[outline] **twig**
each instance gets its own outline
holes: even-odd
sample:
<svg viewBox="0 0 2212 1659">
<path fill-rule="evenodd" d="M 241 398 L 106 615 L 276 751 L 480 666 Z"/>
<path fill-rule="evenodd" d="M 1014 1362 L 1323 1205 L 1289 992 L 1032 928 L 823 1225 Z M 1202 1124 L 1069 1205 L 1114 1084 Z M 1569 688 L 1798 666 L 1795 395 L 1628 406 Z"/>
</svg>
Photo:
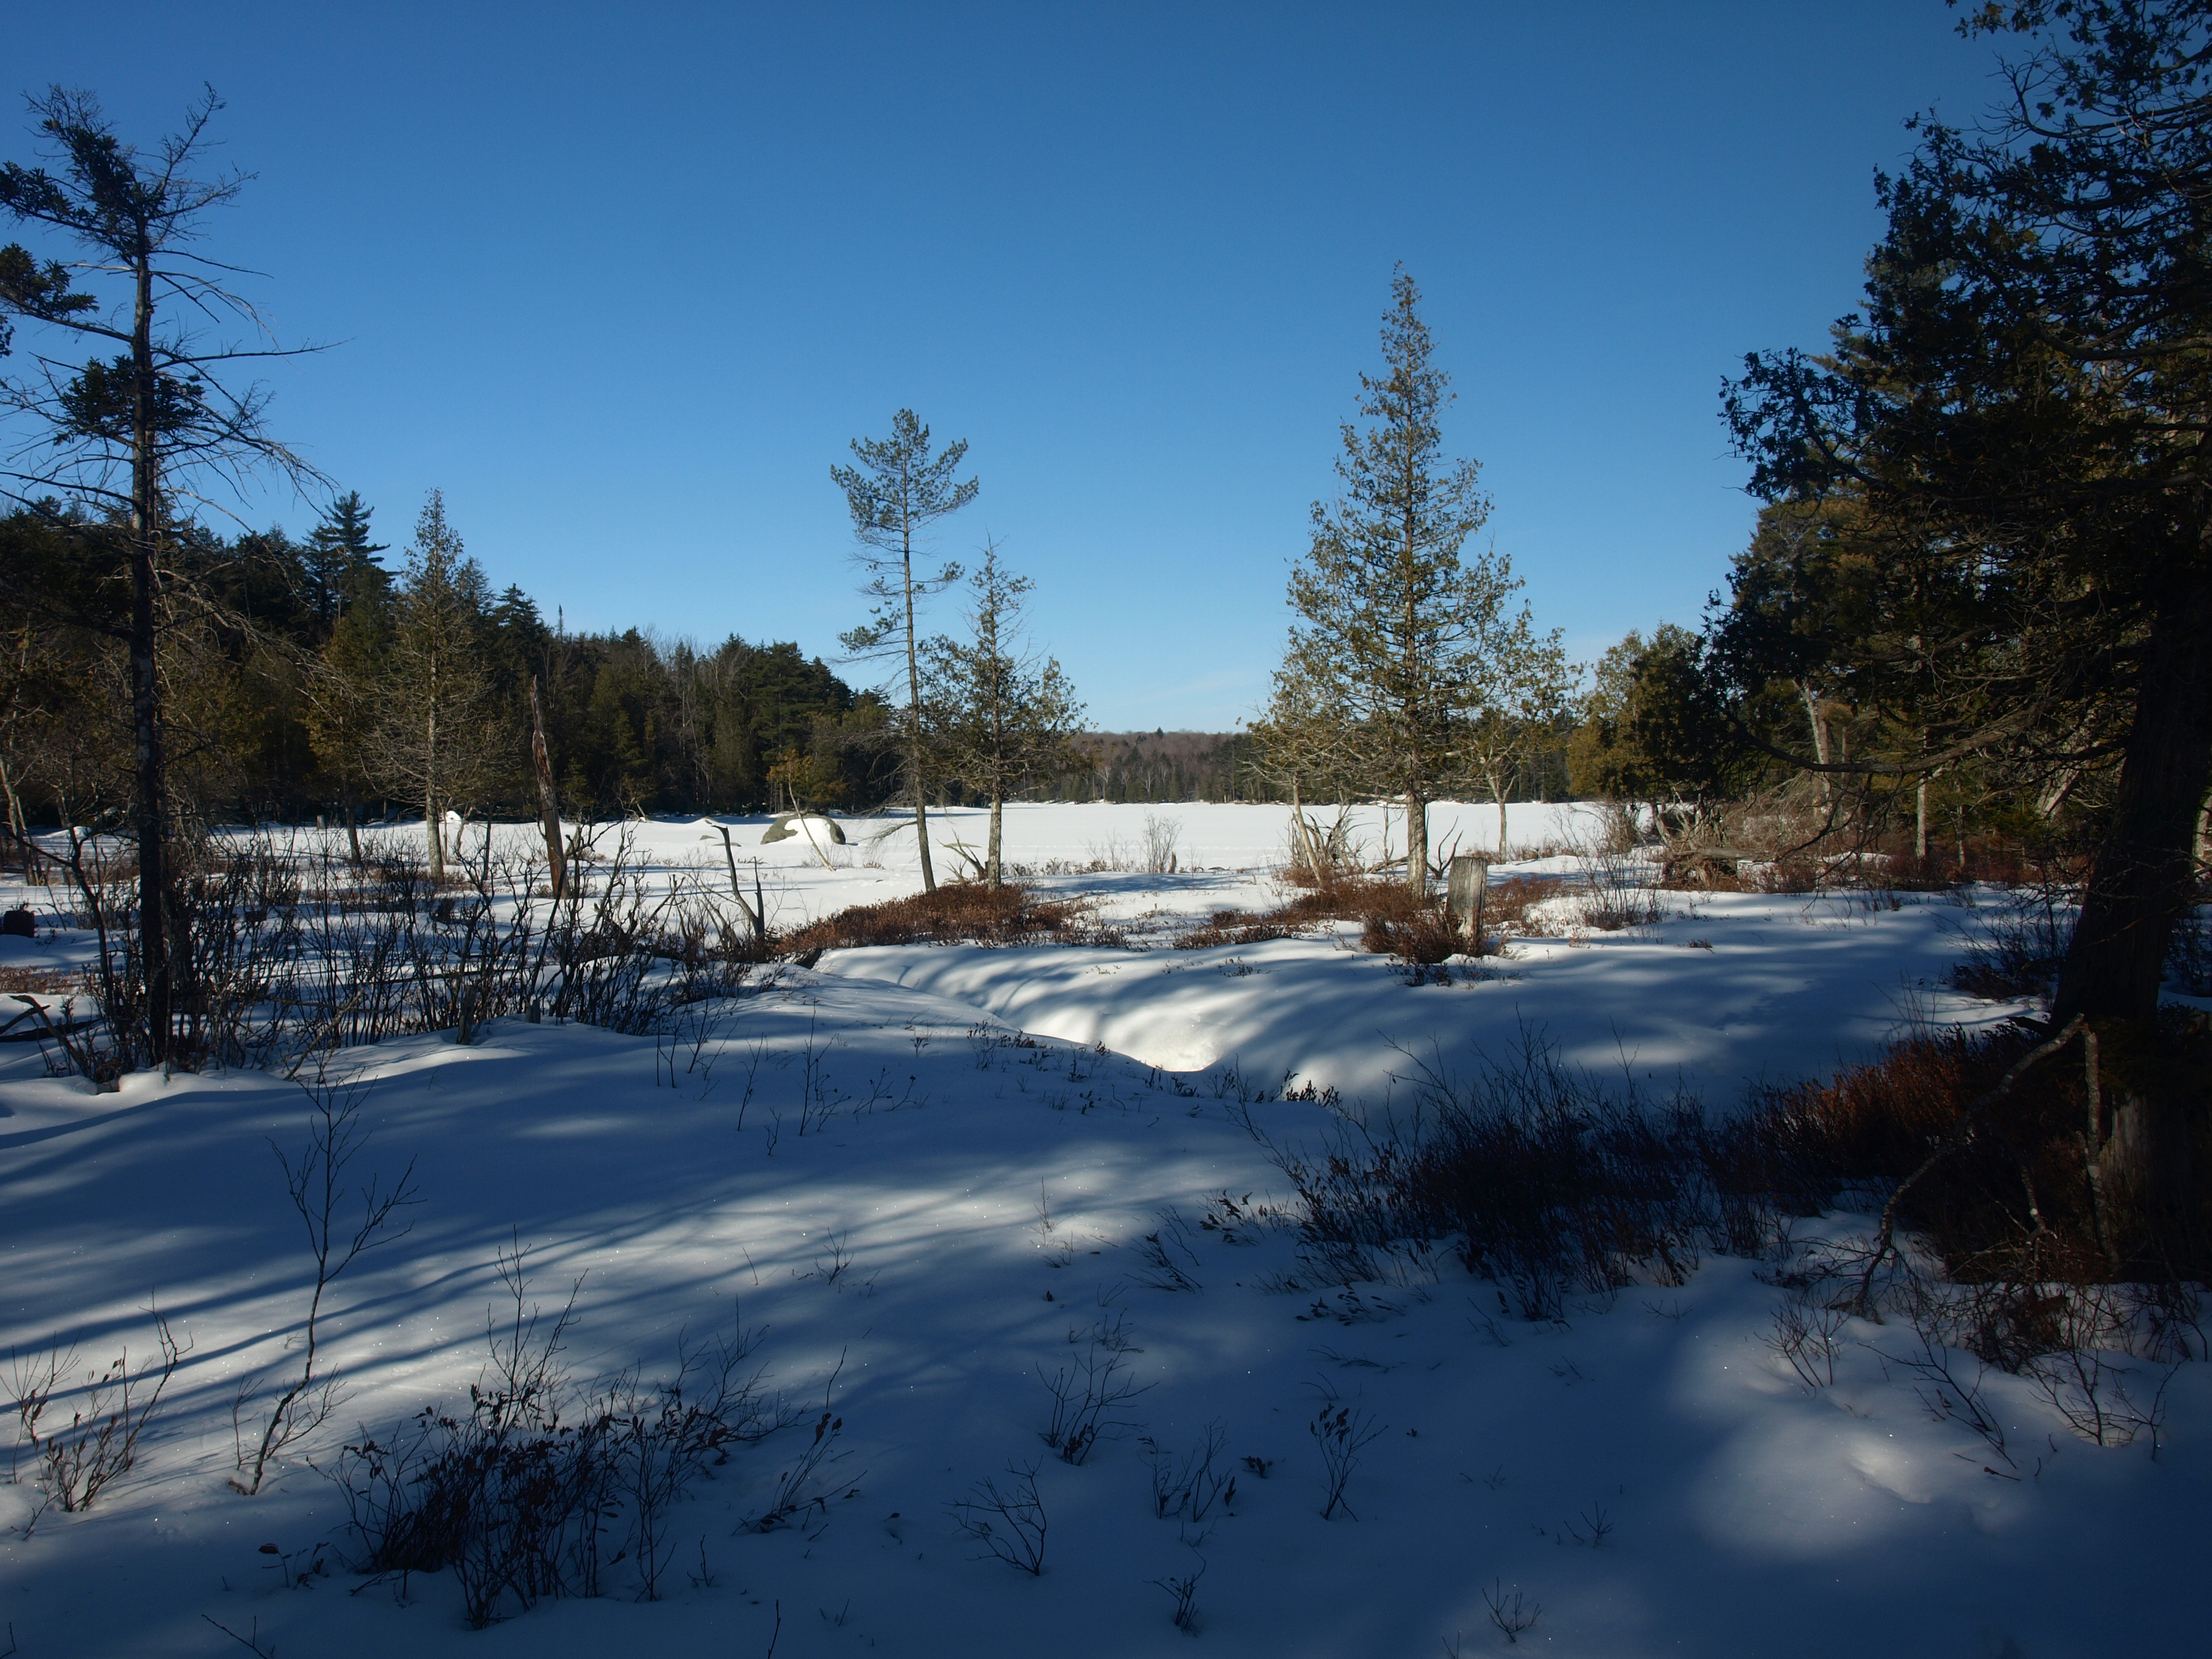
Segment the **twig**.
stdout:
<svg viewBox="0 0 2212 1659">
<path fill-rule="evenodd" d="M 208 1614 L 203 1613 L 203 1618 L 214 1627 L 263 1659 L 275 1659 L 276 1650 L 273 1642 L 264 1648 L 259 1642 L 258 1636 L 258 1615 L 252 1622 L 251 1637 L 241 1635 Z"/>
</svg>

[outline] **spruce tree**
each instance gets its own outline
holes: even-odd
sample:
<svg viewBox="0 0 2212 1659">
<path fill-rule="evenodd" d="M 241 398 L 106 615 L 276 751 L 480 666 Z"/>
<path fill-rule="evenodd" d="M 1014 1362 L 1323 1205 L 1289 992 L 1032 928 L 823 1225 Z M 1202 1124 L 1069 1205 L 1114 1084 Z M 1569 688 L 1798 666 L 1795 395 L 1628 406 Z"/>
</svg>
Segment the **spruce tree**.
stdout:
<svg viewBox="0 0 2212 1659">
<path fill-rule="evenodd" d="M 1419 314 L 1419 289 L 1400 266 L 1382 330 L 1384 374 L 1360 376 L 1362 426 L 1344 424 L 1336 471 L 1344 489 L 1334 504 L 1314 504 L 1310 550 L 1291 575 L 1288 599 L 1296 615 L 1276 702 L 1301 717 L 1279 722 L 1306 750 L 1340 752 L 1359 787 L 1398 795 L 1407 812 L 1408 886 L 1426 888 L 1426 807 L 1445 781 L 1464 774 L 1466 722 L 1517 696 L 1512 679 L 1529 659 L 1527 615 L 1508 616 L 1505 604 L 1518 586 L 1507 562 L 1489 552 L 1462 559 L 1462 547 L 1489 514 L 1474 459 L 1448 460 L 1439 423 L 1449 378 L 1433 364 L 1431 336 Z"/>
</svg>

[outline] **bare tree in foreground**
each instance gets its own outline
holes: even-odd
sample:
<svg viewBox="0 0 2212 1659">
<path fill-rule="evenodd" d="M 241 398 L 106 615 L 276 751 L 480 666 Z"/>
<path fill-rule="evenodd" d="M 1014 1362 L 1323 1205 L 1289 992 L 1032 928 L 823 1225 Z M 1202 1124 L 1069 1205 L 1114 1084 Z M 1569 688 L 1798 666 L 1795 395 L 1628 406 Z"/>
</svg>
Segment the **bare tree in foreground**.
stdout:
<svg viewBox="0 0 2212 1659">
<path fill-rule="evenodd" d="M 60 355 L 89 348 L 92 358 L 34 352 L 25 372 L 0 380 L 0 408 L 13 416 L 0 451 L 0 493 L 48 514 L 57 497 L 126 525 L 120 613 L 101 627 L 127 647 L 134 777 L 129 820 L 138 857 L 138 959 L 147 1057 L 170 1057 L 179 963 L 185 959 L 170 858 L 173 819 L 160 656 L 179 505 L 210 505 L 210 489 L 236 491 L 246 472 L 270 470 L 297 486 L 319 476 L 265 431 L 265 391 L 231 378 L 243 362 L 289 354 L 274 345 L 257 309 L 231 285 L 240 272 L 196 251 L 208 213 L 235 198 L 247 176 L 232 173 L 196 179 L 218 100 L 210 89 L 188 108 L 182 130 L 146 151 L 121 142 L 91 94 L 56 88 L 31 103 L 52 168 L 0 163 L 0 210 L 49 234 L 69 255 L 42 263 L 21 246 L 0 246 L 0 353 L 8 349 L 7 317 L 29 319 Z M 78 288 L 85 280 L 112 286 L 112 298 Z M 238 325 L 252 345 L 213 332 Z"/>
</svg>

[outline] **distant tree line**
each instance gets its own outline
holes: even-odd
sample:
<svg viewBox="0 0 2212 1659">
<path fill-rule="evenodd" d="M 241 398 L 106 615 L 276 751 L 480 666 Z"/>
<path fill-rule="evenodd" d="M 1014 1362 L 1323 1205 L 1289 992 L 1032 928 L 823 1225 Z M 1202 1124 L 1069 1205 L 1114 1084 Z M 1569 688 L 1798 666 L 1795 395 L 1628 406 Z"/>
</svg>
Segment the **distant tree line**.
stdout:
<svg viewBox="0 0 2212 1659">
<path fill-rule="evenodd" d="M 366 506 L 345 495 L 303 541 L 276 529 L 227 538 L 185 526 L 167 549 L 162 686 L 179 809 L 205 822 L 419 814 L 427 792 L 451 811 L 528 817 L 537 803 L 529 750 L 534 684 L 560 794 L 574 812 L 743 811 L 801 798 L 816 805 L 874 805 L 891 786 L 879 743 L 885 708 L 790 641 L 755 643 L 733 635 L 709 648 L 643 632 L 573 633 L 551 623 L 519 586 L 494 593 L 433 495 L 401 568 L 387 568 Z M 0 776 L 16 824 L 108 822 L 133 788 L 127 649 L 108 624 L 126 603 L 127 537 L 117 526 L 52 505 L 0 518 L 0 564 L 10 571 L 7 652 L 0 667 Z"/>
</svg>

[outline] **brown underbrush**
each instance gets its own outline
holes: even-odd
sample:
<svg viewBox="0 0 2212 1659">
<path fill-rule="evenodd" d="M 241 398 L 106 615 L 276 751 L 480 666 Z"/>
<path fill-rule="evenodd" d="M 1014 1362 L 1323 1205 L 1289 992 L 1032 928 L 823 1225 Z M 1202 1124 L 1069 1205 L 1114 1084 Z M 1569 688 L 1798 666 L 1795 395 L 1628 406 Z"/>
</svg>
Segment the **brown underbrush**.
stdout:
<svg viewBox="0 0 2212 1659">
<path fill-rule="evenodd" d="M 1677 1285 L 1704 1253 L 1787 1256 L 1793 1220 L 1845 1208 L 1891 1212 L 1911 1250 L 1844 1250 L 1829 1276 L 1850 1281 L 1855 1305 L 1871 1310 L 1927 1262 L 1948 1284 L 1973 1290 L 1972 1346 L 1990 1363 L 2016 1367 L 2057 1334 L 2028 1328 L 2038 1314 L 2071 1306 L 2051 1287 L 2123 1284 L 2186 1285 L 2211 1277 L 2212 1038 L 2197 1028 L 2108 1035 L 2099 1050 L 2021 1023 L 1989 1033 L 1917 1036 L 1828 1079 L 1762 1091 L 1740 1112 L 1717 1118 L 1686 1093 L 1659 1099 L 1602 1085 L 1529 1035 L 1516 1054 L 1460 1079 L 1420 1065 L 1396 1114 L 1381 1121 L 1352 1117 L 1321 1152 L 1275 1153 L 1295 1192 L 1310 1257 L 1354 1278 L 1368 1272 L 1374 1251 L 1449 1245 L 1473 1272 L 1507 1287 L 1527 1318 L 1558 1317 L 1568 1297 L 1645 1282 Z M 2166 1144 L 2146 1149 L 2141 1102 L 2154 1093 L 2188 1103 L 2161 1119 Z M 2126 1186 L 2124 1168 L 2163 1170 L 2155 1191 Z"/>
<path fill-rule="evenodd" d="M 82 993 L 89 988 L 88 976 L 83 969 L 26 965 L 0 967 L 0 994 L 21 994 L 67 997 Z"/>
<path fill-rule="evenodd" d="M 1095 901 L 1086 896 L 1047 899 L 1023 883 L 1009 882 L 994 890 L 980 882 L 945 884 L 931 892 L 849 908 L 781 935 L 775 942 L 775 953 L 810 963 L 826 950 L 883 945 L 967 943 L 988 945 L 1042 944 L 1119 944 L 1119 934 L 1097 923 Z"/>
<path fill-rule="evenodd" d="M 2109 1027 L 2100 1044 L 2075 1041 L 2035 1059 L 2051 1035 L 2041 1025 L 2015 1021 L 1984 1036 L 1953 1031 L 1908 1038 L 1867 1065 L 1765 1095 L 1748 1120 L 1747 1176 L 1808 1214 L 1852 1187 L 1894 1195 L 1895 1220 L 1917 1235 L 1954 1280 L 1966 1283 L 2202 1279 L 2212 1275 L 2212 1036 L 2179 1017 L 2149 1030 Z M 2135 1181 L 2130 1170 L 2157 1169 L 2157 1185 Z M 2185 1102 L 2177 1111 L 2154 1110 L 2154 1099 Z"/>
<path fill-rule="evenodd" d="M 1517 878 L 1492 884 L 1485 896 L 1481 951 L 1471 951 L 1449 916 L 1441 895 L 1413 892 L 1401 880 L 1329 871 L 1318 878 L 1301 867 L 1288 878 L 1291 896 L 1273 908 L 1264 912 L 1216 911 L 1206 923 L 1182 933 L 1175 942 L 1179 949 L 1248 945 L 1305 933 L 1334 921 L 1360 922 L 1362 949 L 1395 956 L 1409 964 L 1433 965 L 1457 954 L 1495 954 L 1502 946 L 1502 937 L 1520 924 L 1529 903 L 1549 894 L 1549 885 L 1536 878 Z"/>
</svg>

